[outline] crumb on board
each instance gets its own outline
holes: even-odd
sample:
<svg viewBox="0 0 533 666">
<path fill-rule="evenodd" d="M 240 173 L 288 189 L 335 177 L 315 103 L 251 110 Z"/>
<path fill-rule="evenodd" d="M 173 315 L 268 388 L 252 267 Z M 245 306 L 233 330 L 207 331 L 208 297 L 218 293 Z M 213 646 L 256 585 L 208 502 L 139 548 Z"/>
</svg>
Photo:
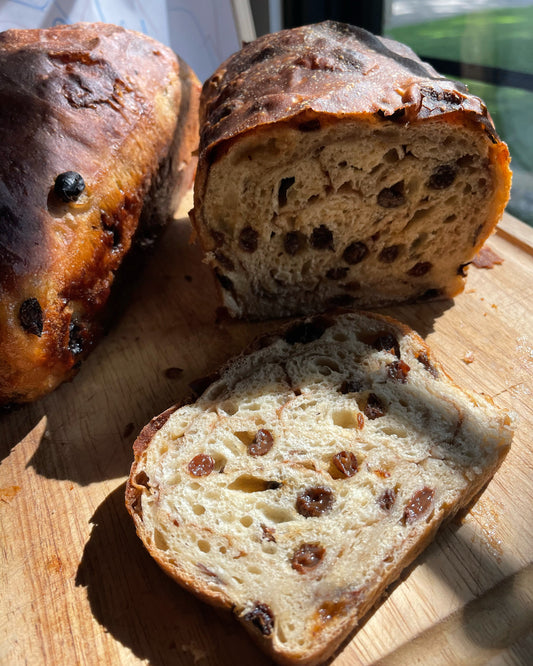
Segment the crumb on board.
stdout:
<svg viewBox="0 0 533 666">
<path fill-rule="evenodd" d="M 499 265 L 503 263 L 503 259 L 493 250 L 489 247 L 485 245 L 480 250 L 474 258 L 472 262 L 476 268 L 483 268 L 490 269 L 494 267 L 495 265 Z"/>
<path fill-rule="evenodd" d="M 473 363 L 475 359 L 474 352 L 470 350 L 465 353 L 463 357 L 463 361 L 467 364 Z"/>
</svg>

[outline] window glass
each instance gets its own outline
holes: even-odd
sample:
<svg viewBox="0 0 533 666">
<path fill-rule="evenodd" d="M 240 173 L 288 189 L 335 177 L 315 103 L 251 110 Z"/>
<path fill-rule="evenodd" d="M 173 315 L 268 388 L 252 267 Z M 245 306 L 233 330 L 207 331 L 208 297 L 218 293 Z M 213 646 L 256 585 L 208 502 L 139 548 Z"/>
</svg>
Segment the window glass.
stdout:
<svg viewBox="0 0 533 666">
<path fill-rule="evenodd" d="M 467 84 L 471 93 L 482 97 L 494 121 L 499 134 L 508 144 L 512 158 L 513 184 L 509 211 L 533 227 L 533 1 L 521 0 L 389 0 L 385 4 L 384 33 L 411 46 L 420 57 L 430 61 L 442 75 L 461 80 Z"/>
</svg>

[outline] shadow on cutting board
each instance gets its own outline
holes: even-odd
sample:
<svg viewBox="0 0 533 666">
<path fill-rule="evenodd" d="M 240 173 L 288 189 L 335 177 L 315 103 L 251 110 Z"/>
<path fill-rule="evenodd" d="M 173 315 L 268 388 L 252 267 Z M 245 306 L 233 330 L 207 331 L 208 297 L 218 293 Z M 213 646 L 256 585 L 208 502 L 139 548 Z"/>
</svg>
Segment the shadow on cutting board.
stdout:
<svg viewBox="0 0 533 666">
<path fill-rule="evenodd" d="M 85 548 L 76 576 L 76 585 L 86 587 L 91 610 L 96 620 L 118 641 L 133 652 L 136 657 L 155 666 L 205 664 L 220 666 L 243 664 L 266 666 L 273 663 L 257 649 L 245 632 L 230 615 L 218 612 L 183 590 L 163 572 L 142 546 L 124 506 L 125 484 L 121 484 L 103 502 L 92 517 L 93 529 Z"/>
</svg>

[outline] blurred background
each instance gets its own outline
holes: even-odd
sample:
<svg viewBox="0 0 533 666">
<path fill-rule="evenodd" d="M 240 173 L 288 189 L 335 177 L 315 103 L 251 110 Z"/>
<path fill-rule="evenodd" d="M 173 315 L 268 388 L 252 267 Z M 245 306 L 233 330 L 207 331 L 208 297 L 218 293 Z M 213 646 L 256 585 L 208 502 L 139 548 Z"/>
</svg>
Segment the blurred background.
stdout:
<svg viewBox="0 0 533 666">
<path fill-rule="evenodd" d="M 257 35 L 289 27 L 330 19 L 348 22 L 406 43 L 423 59 L 429 62 L 442 74 L 465 82 L 472 93 L 483 98 L 492 116 L 499 134 L 508 144 L 512 156 L 513 186 L 508 211 L 533 226 L 533 1 L 526 0 L 251 0 L 250 4 Z"/>
</svg>

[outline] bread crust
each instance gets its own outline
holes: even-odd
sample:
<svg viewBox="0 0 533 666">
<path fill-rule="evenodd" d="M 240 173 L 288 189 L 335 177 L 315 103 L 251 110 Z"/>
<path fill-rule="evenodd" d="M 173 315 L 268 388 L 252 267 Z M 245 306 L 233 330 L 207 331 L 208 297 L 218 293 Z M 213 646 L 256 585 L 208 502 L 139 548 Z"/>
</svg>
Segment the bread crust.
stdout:
<svg viewBox="0 0 533 666">
<path fill-rule="evenodd" d="M 464 393 L 445 372 L 423 340 L 407 326 L 391 318 L 372 313 L 352 313 L 340 310 L 335 313 L 287 322 L 275 332 L 258 338 L 237 357 L 224 365 L 196 403 L 198 409 L 216 413 L 228 395 L 220 392 L 220 386 L 230 387 L 232 382 L 254 381 L 250 371 L 256 363 L 249 360 L 256 356 L 265 362 L 265 350 L 276 349 L 279 342 L 288 340 L 297 354 L 301 353 L 299 338 L 302 346 L 335 325 L 338 319 L 369 322 L 370 331 L 387 331 L 402 341 L 402 358 L 407 358 L 407 348 L 414 351 L 430 381 L 431 391 L 439 392 L 439 386 L 449 386 L 450 394 L 466 400 L 457 408 L 449 398 L 441 396 L 444 401 L 449 400 L 452 411 L 458 409 L 458 429 L 462 423 L 461 409 L 478 410 L 494 421 L 491 445 L 480 441 L 480 446 L 488 446 L 490 452 L 483 465 L 454 497 L 453 502 L 440 502 L 428 519 L 415 522 L 403 540 L 373 573 L 372 580 L 356 588 L 348 573 L 343 587 L 316 611 L 312 646 L 301 650 L 291 644 L 290 648 L 262 631 L 249 618 L 246 607 L 232 595 L 226 583 L 218 577 L 216 566 L 191 568 L 170 546 L 161 547 L 154 536 L 153 511 L 167 511 L 159 497 L 169 491 L 153 466 L 153 451 L 172 449 L 172 456 L 178 457 L 185 438 L 177 437 L 171 426 L 168 442 L 161 431 L 171 414 L 166 412 L 143 431 L 134 447 L 135 458 L 126 488 L 126 506 L 133 519 L 139 536 L 152 556 L 162 569 L 181 585 L 204 601 L 232 611 L 257 643 L 279 663 L 312 665 L 321 663 L 331 656 L 354 630 L 358 623 L 380 600 L 385 590 L 400 574 L 430 543 L 443 522 L 451 519 L 459 509 L 469 505 L 496 471 L 508 451 L 510 440 L 510 418 L 506 415 L 492 410 L 484 400 Z M 277 477 L 261 459 L 256 473 L 266 478 Z M 171 503 L 177 516 L 174 530 L 187 529 L 181 525 L 180 510 L 174 498 Z M 213 536 L 212 551 L 215 547 L 214 535 L 219 527 L 214 515 L 210 530 Z M 147 497 L 150 514 L 145 523 L 142 506 Z M 182 466 L 175 464 L 172 475 L 183 474 Z M 324 349 L 312 352 L 319 358 L 324 358 Z M 312 450 L 317 461 L 322 457 L 320 451 Z M 222 497 L 216 506 L 223 513 Z M 198 489 L 197 502 L 202 503 L 201 493 Z M 199 539 L 205 528 L 198 527 Z M 253 602 L 254 590 L 247 591 Z M 161 432 L 160 439 L 154 443 L 154 437 Z M 268 419 L 264 427 L 271 428 Z M 309 584 L 316 584 L 312 577 Z M 207 451 L 210 444 L 204 442 Z"/>
<path fill-rule="evenodd" d="M 203 85 L 200 113 L 201 119 L 200 153 L 191 219 L 208 259 L 221 283 L 218 287 L 222 299 L 232 316 L 256 319 L 265 318 L 267 312 L 276 316 L 312 313 L 314 306 L 303 301 L 299 310 L 291 305 L 288 311 L 261 301 L 269 298 L 269 288 L 249 275 L 249 290 L 256 289 L 258 293 L 245 299 L 238 263 L 230 251 L 220 247 L 217 232 L 206 212 L 208 182 L 215 166 L 237 146 L 265 145 L 275 129 L 278 137 L 295 130 L 310 135 L 317 128 L 338 127 L 340 132 L 350 123 L 364 123 L 366 127 L 380 131 L 388 127 L 413 129 L 440 125 L 467 131 L 470 136 L 477 136 L 486 147 L 487 158 L 493 181 L 490 210 L 482 216 L 465 252 L 465 266 L 484 243 L 501 217 L 509 196 L 511 179 L 509 150 L 498 136 L 485 104 L 462 84 L 442 77 L 429 64 L 422 62 L 410 48 L 392 40 L 376 36 L 360 28 L 330 21 L 286 30 L 259 38 L 228 59 Z M 450 298 L 463 291 L 466 275 L 447 276 L 441 288 L 430 287 L 427 292 L 431 297 Z M 420 300 L 423 290 L 407 299 L 381 297 L 374 302 L 370 293 L 366 298 L 356 293 L 354 306 L 365 309 L 405 300 Z M 278 235 L 286 229 L 278 223 L 274 206 L 274 220 L 248 220 L 261 235 L 263 226 L 268 223 Z M 238 280 L 217 257 L 220 252 L 229 253 Z M 262 302 L 253 311 L 248 301 Z M 297 166 L 289 165 L 287 169 L 293 177 Z M 229 281 L 241 285 L 235 291 Z"/>
<path fill-rule="evenodd" d="M 101 335 L 109 296 L 116 276 L 133 244 L 149 246 L 174 212 L 184 191 L 191 186 L 196 162 L 192 155 L 197 145 L 199 83 L 192 70 L 169 49 L 147 36 L 112 25 L 84 23 L 39 30 L 9 30 L 0 34 L 0 324 L 0 403 L 25 402 L 38 398 L 72 376 Z M 86 187 L 76 202 L 64 203 L 53 192 L 56 176 L 71 170 L 82 175 Z M 21 326 L 20 306 L 30 298 L 34 316 L 41 321 L 35 326 Z"/>
</svg>

